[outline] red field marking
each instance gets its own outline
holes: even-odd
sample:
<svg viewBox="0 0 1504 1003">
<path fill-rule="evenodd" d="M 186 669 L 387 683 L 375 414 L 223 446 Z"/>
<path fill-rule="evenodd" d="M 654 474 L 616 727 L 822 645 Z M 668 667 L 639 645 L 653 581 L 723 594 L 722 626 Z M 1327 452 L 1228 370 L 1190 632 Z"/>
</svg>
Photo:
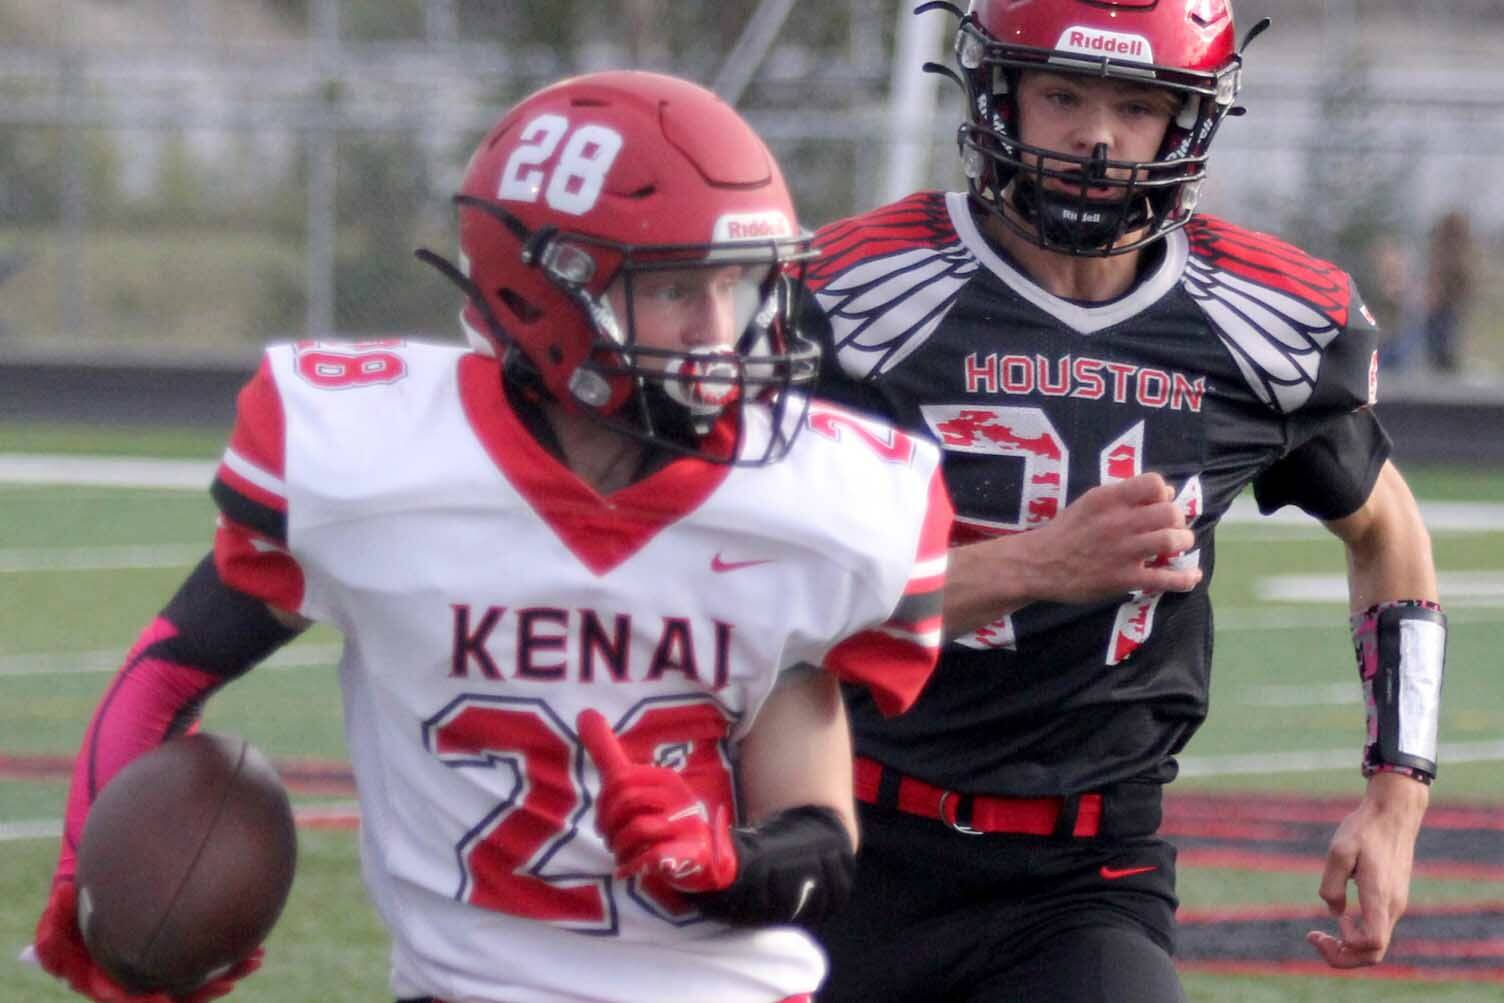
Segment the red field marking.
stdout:
<svg viewBox="0 0 1504 1003">
<path fill-rule="evenodd" d="M 1504 960 L 1504 937 L 1473 941 L 1415 940 L 1405 940 L 1394 945 L 1391 951 L 1397 951 L 1405 956 L 1469 959 L 1482 958 L 1494 958 Z"/>
<path fill-rule="evenodd" d="M 1172 817 L 1167 813 L 1159 833 L 1166 836 L 1179 836 L 1221 839 L 1282 842 L 1297 839 L 1301 834 L 1291 826 L 1278 823 L 1261 821 L 1230 820 L 1217 818 L 1196 818 Z"/>
<path fill-rule="evenodd" d="M 35 779 L 40 780 L 67 779 L 71 776 L 73 765 L 73 756 L 22 756 L 0 754 L 0 779 L 15 780 Z"/>
<path fill-rule="evenodd" d="M 360 812 L 358 804 L 351 802 L 296 804 L 293 809 L 295 822 L 299 828 L 323 830 L 349 830 L 358 828 L 360 823 Z"/>
<path fill-rule="evenodd" d="M 295 793 L 314 795 L 354 795 L 353 776 L 347 763 L 334 760 L 300 759 L 278 759 L 274 764 L 285 786 Z M 72 776 L 74 759 L 70 756 L 44 755 L 0 755 L 0 780 L 68 781 Z"/>
<path fill-rule="evenodd" d="M 1504 982 L 1504 937 L 1499 936 L 1495 917 L 1504 911 L 1504 900 L 1426 904 L 1407 910 L 1382 965 L 1349 973 L 1333 969 L 1303 948 L 1302 927 L 1329 927 L 1332 919 L 1320 904 L 1281 904 L 1180 911 L 1178 918 L 1183 956 L 1177 963 L 1184 970 L 1218 974 L 1287 975 L 1340 978 L 1349 977 L 1436 981 Z M 1238 958 L 1221 958 L 1229 944 Z M 1251 959 L 1247 955 L 1262 955 L 1263 960 Z"/>
<path fill-rule="evenodd" d="M 1177 793 L 1172 786 L 1166 793 L 1163 832 L 1170 834 L 1182 832 L 1178 825 L 1191 825 L 1203 820 L 1226 824 L 1245 821 L 1262 824 L 1295 823 L 1339 823 L 1358 806 L 1358 799 L 1295 796 L 1282 794 L 1229 794 Z M 1426 828 L 1504 830 L 1504 804 L 1452 802 L 1430 806 L 1423 822 Z"/>
<path fill-rule="evenodd" d="M 1179 924 L 1227 923 L 1250 921 L 1272 921 L 1302 919 L 1325 920 L 1330 918 L 1325 907 L 1300 903 L 1226 907 L 1195 910 L 1178 910 L 1177 917 Z M 1435 903 L 1409 906 L 1406 911 L 1405 916 L 1426 917 L 1464 916 L 1484 912 L 1504 912 L 1504 901 L 1496 900 Z"/>
</svg>

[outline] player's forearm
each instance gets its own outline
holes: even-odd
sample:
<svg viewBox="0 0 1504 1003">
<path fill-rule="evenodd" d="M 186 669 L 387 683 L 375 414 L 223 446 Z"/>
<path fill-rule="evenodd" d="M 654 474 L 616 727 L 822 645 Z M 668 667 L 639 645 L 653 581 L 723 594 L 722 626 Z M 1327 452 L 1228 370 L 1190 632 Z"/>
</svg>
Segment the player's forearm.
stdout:
<svg viewBox="0 0 1504 1003">
<path fill-rule="evenodd" d="M 811 805 L 828 809 L 840 819 L 854 848 L 857 844 L 858 834 L 853 797 L 851 738 L 837 679 L 829 673 L 809 665 L 786 671 L 739 750 L 741 797 L 746 819 L 755 824 L 788 809 Z"/>
<path fill-rule="evenodd" d="M 949 638 L 971 632 L 1043 596 L 1050 573 L 1049 567 L 1032 553 L 1031 534 L 1019 534 L 952 548 L 949 553 L 943 609 L 944 634 Z"/>
<path fill-rule="evenodd" d="M 160 616 L 147 626 L 107 689 L 91 719 L 78 754 L 67 801 L 58 876 L 71 877 L 75 852 L 90 806 L 109 780 L 131 761 L 191 726 L 205 697 L 224 681 L 206 673 L 177 664 L 162 656 L 162 647 L 177 634 L 174 625 Z"/>
<path fill-rule="evenodd" d="M 274 619 L 260 602 L 225 587 L 207 556 L 185 581 L 159 615 L 145 628 L 102 698 L 88 726 L 76 763 L 68 800 L 58 874 L 68 877 L 72 874 L 73 852 L 91 804 L 108 781 L 130 761 L 192 726 L 204 701 L 220 686 L 251 667 L 298 632 Z"/>
</svg>

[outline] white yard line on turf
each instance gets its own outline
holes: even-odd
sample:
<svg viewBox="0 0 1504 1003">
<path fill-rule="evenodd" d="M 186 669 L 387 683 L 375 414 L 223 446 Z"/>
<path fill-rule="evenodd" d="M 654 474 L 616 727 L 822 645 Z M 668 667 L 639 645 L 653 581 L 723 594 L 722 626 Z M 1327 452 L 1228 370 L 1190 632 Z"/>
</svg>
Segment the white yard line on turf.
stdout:
<svg viewBox="0 0 1504 1003">
<path fill-rule="evenodd" d="M 1177 757 L 1180 765 L 1180 776 L 1206 777 L 1319 771 L 1333 769 L 1354 769 L 1354 752 L 1350 747 L 1341 749 L 1271 752 L 1243 754 Z M 1494 762 L 1504 760 L 1504 741 L 1493 742 L 1445 743 L 1438 745 L 1439 761 L 1449 766 L 1463 763 Z"/>
<path fill-rule="evenodd" d="M 0 548 L 0 574 L 43 572 L 109 571 L 180 567 L 188 567 L 197 563 L 209 550 L 211 544 L 207 541 L 193 544 L 150 544 L 79 547 L 42 547 Z"/>
<path fill-rule="evenodd" d="M 113 672 L 119 668 L 126 652 L 122 649 L 72 652 L 0 655 L 0 677 L 73 674 Z M 299 644 L 274 654 L 263 664 L 262 668 L 295 669 L 335 665 L 338 660 L 342 646 L 335 644 Z"/>
<path fill-rule="evenodd" d="M 1263 602 L 1346 603 L 1349 595 L 1346 575 L 1338 573 L 1316 573 L 1312 574 L 1286 574 L 1261 577 L 1254 584 L 1254 596 Z M 1478 571 L 1442 571 L 1438 576 L 1438 589 L 1444 603 L 1450 611 L 1465 606 L 1483 607 L 1504 606 L 1504 570 L 1482 570 Z"/>
<path fill-rule="evenodd" d="M 300 823 L 320 823 L 357 821 L 360 817 L 359 804 L 354 800 L 294 807 L 294 819 Z M 56 839 L 62 835 L 62 821 L 58 819 L 34 819 L 0 823 L 0 843 L 34 839 Z"/>
<path fill-rule="evenodd" d="M 172 460 L 145 458 L 0 453 L 0 482 L 18 484 L 84 485 L 148 488 L 167 488 L 198 491 L 206 489 L 212 481 L 217 463 L 198 460 Z"/>
<path fill-rule="evenodd" d="M 1233 503 L 1219 525 L 1232 529 L 1219 529 L 1218 542 L 1279 542 L 1331 537 L 1319 522 L 1299 510 L 1287 507 L 1269 516 L 1260 516 L 1254 502 L 1242 496 Z M 1420 500 L 1419 505 L 1428 530 L 1434 535 L 1466 534 L 1484 532 L 1504 532 L 1504 504 L 1487 502 L 1449 502 Z"/>
</svg>

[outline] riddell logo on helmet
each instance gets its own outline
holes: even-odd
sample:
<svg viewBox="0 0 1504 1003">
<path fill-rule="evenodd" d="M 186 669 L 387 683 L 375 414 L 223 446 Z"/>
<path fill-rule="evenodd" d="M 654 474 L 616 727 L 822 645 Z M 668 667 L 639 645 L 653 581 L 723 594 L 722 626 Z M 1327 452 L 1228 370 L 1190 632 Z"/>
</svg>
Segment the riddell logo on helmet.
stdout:
<svg viewBox="0 0 1504 1003">
<path fill-rule="evenodd" d="M 1098 56 L 1113 57 L 1134 62 L 1153 63 L 1152 45 L 1145 36 L 1106 31 L 1084 26 L 1075 26 L 1065 29 L 1056 45 L 1056 50 Z"/>
<path fill-rule="evenodd" d="M 792 236 L 792 227 L 786 216 L 780 211 L 772 210 L 768 212 L 744 214 L 731 214 L 720 217 L 714 226 L 713 238 L 716 242 L 729 241 L 744 241 L 777 239 Z"/>
</svg>

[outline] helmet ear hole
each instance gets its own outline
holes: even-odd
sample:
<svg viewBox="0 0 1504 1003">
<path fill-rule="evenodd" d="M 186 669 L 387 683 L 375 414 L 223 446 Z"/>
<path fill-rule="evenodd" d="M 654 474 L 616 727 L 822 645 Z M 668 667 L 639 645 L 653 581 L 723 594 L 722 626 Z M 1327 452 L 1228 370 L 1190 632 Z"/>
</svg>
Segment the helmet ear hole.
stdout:
<svg viewBox="0 0 1504 1003">
<path fill-rule="evenodd" d="M 504 287 L 497 290 L 497 297 L 512 313 L 517 319 L 526 324 L 537 323 L 543 316 L 543 312 L 526 299 L 512 289 Z"/>
</svg>

